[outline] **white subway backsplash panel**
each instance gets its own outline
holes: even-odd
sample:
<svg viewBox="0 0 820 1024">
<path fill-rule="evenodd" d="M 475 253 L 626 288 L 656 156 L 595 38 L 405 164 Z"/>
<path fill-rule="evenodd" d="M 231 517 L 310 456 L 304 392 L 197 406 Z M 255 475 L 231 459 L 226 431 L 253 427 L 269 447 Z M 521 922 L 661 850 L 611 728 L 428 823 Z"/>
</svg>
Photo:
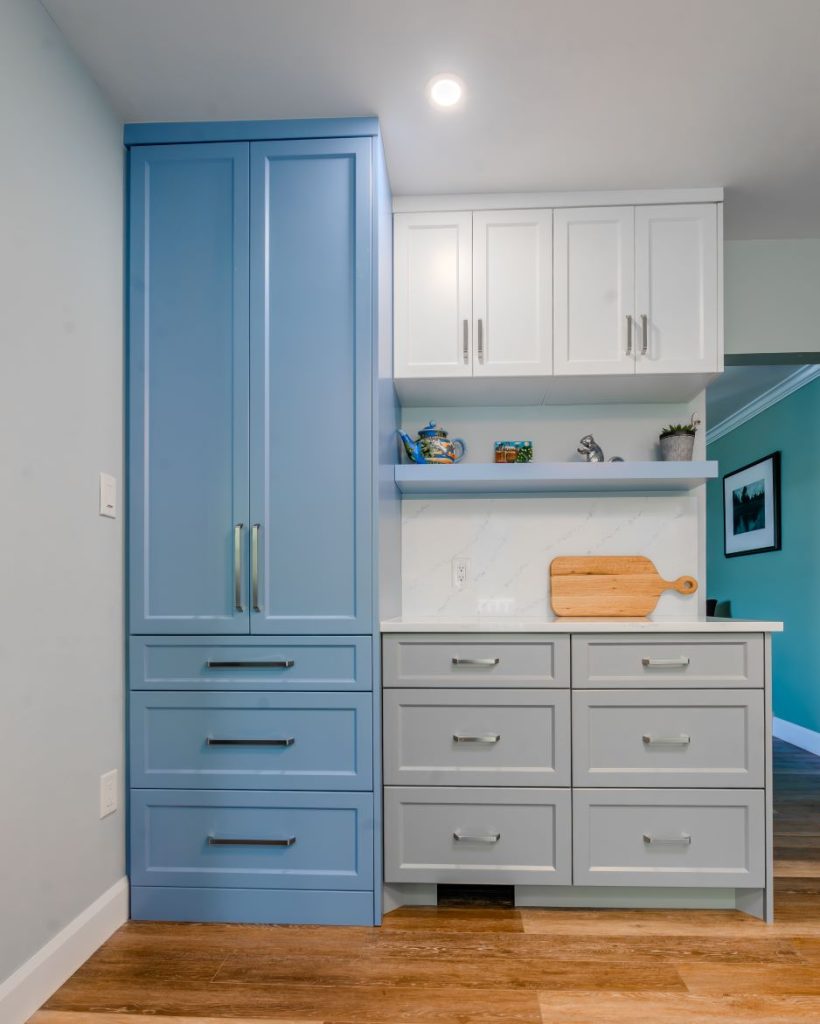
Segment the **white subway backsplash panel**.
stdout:
<svg viewBox="0 0 820 1024">
<path fill-rule="evenodd" d="M 644 555 L 653 560 L 664 579 L 674 579 L 681 575 L 698 576 L 698 510 L 695 496 L 524 497 L 437 499 L 405 499 L 402 503 L 402 613 L 406 618 L 445 614 L 457 618 L 487 615 L 543 616 L 549 614 L 549 563 L 559 555 Z M 698 614 L 698 599 L 667 591 L 658 602 L 655 618 L 694 619 Z M 469 559 L 469 579 L 461 590 L 453 585 L 452 560 L 457 557 Z"/>
</svg>

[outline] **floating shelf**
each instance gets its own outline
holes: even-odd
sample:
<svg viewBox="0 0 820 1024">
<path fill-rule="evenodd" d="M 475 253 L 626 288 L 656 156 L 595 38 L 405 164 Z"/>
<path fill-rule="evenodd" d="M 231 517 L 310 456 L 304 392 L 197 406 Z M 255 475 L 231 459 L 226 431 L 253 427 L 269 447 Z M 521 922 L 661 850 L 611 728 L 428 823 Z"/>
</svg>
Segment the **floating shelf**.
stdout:
<svg viewBox="0 0 820 1024">
<path fill-rule="evenodd" d="M 654 491 L 659 492 L 684 492 L 718 476 L 717 461 L 670 462 L 645 461 L 640 462 L 606 463 L 565 462 L 508 464 L 400 465 L 395 467 L 395 480 L 400 491 L 406 495 L 483 495 L 495 493 L 616 492 Z"/>
</svg>

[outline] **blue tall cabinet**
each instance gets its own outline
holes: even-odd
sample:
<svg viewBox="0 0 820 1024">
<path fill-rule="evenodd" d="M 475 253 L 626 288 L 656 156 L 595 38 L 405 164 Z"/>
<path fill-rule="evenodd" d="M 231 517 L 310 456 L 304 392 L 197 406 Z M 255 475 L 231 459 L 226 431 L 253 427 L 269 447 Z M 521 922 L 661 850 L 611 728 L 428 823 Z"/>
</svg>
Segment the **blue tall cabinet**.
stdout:
<svg viewBox="0 0 820 1024">
<path fill-rule="evenodd" d="M 389 193 L 377 123 L 372 119 L 126 126 L 129 155 L 129 613 L 130 867 L 133 917 L 142 919 L 366 924 L 380 921 L 380 896 L 379 699 L 378 613 L 389 608 L 399 580 L 390 578 L 399 541 L 394 488 L 384 486 L 384 464 L 394 461 L 395 410 L 389 361 L 390 222 Z"/>
</svg>

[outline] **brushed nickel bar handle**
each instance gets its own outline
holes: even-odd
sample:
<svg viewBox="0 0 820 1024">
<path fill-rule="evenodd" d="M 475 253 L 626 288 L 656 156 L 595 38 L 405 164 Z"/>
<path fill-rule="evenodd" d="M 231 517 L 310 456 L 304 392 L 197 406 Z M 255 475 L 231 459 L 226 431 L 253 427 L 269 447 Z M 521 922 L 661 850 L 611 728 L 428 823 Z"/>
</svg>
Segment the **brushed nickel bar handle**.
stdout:
<svg viewBox="0 0 820 1024">
<path fill-rule="evenodd" d="M 469 361 L 469 321 L 465 318 L 463 321 L 463 359 L 465 366 Z"/>
<path fill-rule="evenodd" d="M 643 834 L 643 842 L 647 845 L 691 845 L 692 836 L 684 833 L 677 837 L 666 837 Z"/>
<path fill-rule="evenodd" d="M 255 612 L 261 612 L 261 608 L 259 602 L 259 535 L 261 528 L 261 524 L 257 523 L 251 527 L 251 565 L 252 607 Z"/>
<path fill-rule="evenodd" d="M 647 657 L 642 658 L 642 665 L 646 668 L 683 668 L 688 667 L 690 663 L 690 659 L 684 655 L 678 658 L 666 659 L 655 659 Z"/>
<path fill-rule="evenodd" d="M 208 746 L 255 746 L 265 747 L 269 746 L 280 747 L 288 747 L 293 745 L 295 741 L 293 737 L 273 739 L 226 739 L 207 737 L 206 741 Z"/>
<path fill-rule="evenodd" d="M 295 844 L 296 840 L 295 836 L 279 839 L 259 839 L 237 838 L 223 838 L 212 836 L 208 836 L 208 846 L 258 846 L 289 847 Z"/>
<path fill-rule="evenodd" d="M 626 355 L 632 355 L 633 345 L 633 318 L 631 314 L 626 315 L 627 327 L 627 336 Z"/>
<path fill-rule="evenodd" d="M 458 743 L 477 743 L 494 744 L 500 741 L 500 734 L 489 734 L 472 736 L 456 734 L 453 734 L 453 740 Z"/>
<path fill-rule="evenodd" d="M 501 833 L 487 834 L 466 834 L 459 831 L 453 831 L 453 838 L 457 841 L 465 841 L 487 843 L 495 843 L 499 841 L 501 837 Z"/>
<path fill-rule="evenodd" d="M 691 740 L 690 736 L 683 734 L 676 737 L 655 737 L 645 734 L 642 737 L 642 742 L 646 745 L 675 745 L 686 746 L 690 744 Z"/>
<path fill-rule="evenodd" d="M 246 660 L 229 661 L 208 660 L 207 667 L 213 669 L 257 668 L 277 668 L 288 669 L 294 667 L 296 661 L 292 660 L 258 661 Z"/>
<path fill-rule="evenodd" d="M 454 657 L 452 659 L 452 664 L 458 666 L 469 666 L 492 667 L 498 665 L 500 661 L 500 658 L 475 659 Z"/>
<path fill-rule="evenodd" d="M 642 335 L 642 345 L 641 354 L 646 356 L 648 349 L 648 317 L 645 313 L 641 315 Z"/>
<path fill-rule="evenodd" d="M 478 356 L 479 362 L 483 364 L 484 362 L 484 336 L 483 321 L 480 317 L 477 322 L 477 334 Z"/>
<path fill-rule="evenodd" d="M 236 611 L 241 612 L 245 611 L 244 603 L 242 599 L 242 534 L 244 527 L 244 523 L 239 523 L 234 526 L 234 601 Z"/>
</svg>

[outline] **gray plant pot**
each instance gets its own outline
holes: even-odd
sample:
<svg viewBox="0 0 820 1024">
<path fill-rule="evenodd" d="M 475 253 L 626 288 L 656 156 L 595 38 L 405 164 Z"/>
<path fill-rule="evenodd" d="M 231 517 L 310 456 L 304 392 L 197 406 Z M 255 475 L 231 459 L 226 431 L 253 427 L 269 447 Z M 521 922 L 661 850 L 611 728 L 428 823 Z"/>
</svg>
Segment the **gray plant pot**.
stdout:
<svg viewBox="0 0 820 1024">
<path fill-rule="evenodd" d="M 660 438 L 661 457 L 663 461 L 692 461 L 693 451 L 695 438 L 695 434 L 675 434 Z"/>
</svg>

